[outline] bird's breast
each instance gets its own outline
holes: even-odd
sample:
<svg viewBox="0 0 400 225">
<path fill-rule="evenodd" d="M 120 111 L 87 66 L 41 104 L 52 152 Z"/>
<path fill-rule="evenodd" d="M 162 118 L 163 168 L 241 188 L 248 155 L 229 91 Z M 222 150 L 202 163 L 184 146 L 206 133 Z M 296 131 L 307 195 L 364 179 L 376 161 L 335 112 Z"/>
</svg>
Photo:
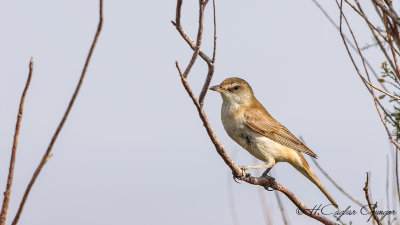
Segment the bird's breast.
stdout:
<svg viewBox="0 0 400 225">
<path fill-rule="evenodd" d="M 267 161 L 269 157 L 273 157 L 277 162 L 282 161 L 286 161 L 288 150 L 288 148 L 258 133 L 250 128 L 246 123 L 244 116 L 244 112 L 240 111 L 239 107 L 236 107 L 229 104 L 223 104 L 221 111 L 221 118 L 224 128 L 230 137 L 237 143 L 245 149 L 251 154 L 258 159 L 262 161 Z"/>
<path fill-rule="evenodd" d="M 262 161 L 266 161 L 268 157 L 266 152 L 258 147 L 259 143 L 258 138 L 259 135 L 247 126 L 244 117 L 244 112 L 240 111 L 240 107 L 235 107 L 235 105 L 229 104 L 223 104 L 221 111 L 221 119 L 224 127 L 229 136 L 237 143 L 245 149 L 251 154 L 255 157 Z"/>
</svg>

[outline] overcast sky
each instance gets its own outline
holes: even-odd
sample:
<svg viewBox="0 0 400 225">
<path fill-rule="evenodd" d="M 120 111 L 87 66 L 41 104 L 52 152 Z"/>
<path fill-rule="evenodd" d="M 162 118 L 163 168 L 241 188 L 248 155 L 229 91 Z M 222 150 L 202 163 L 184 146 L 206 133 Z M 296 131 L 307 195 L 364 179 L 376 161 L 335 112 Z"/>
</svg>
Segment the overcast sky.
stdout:
<svg viewBox="0 0 400 225">
<path fill-rule="evenodd" d="M 203 127 L 194 106 L 181 85 L 174 61 L 178 60 L 182 66 L 187 65 L 192 52 L 169 21 L 175 18 L 176 1 L 104 1 L 104 26 L 84 83 L 75 105 L 54 147 L 54 155 L 45 166 L 31 192 L 20 221 L 20 225 L 115 224 L 121 225 L 140 224 L 194 224 L 233 224 L 229 202 L 230 197 L 234 203 L 238 224 L 265 224 L 257 187 L 245 183 L 237 184 L 231 178 L 231 173 L 216 152 Z M 252 86 L 256 96 L 272 115 L 294 134 L 303 136 L 312 150 L 319 155 L 318 161 L 343 188 L 364 203 L 365 172 L 372 171 L 371 184 L 373 199 L 380 202 L 379 209 L 385 209 L 386 156 L 391 153 L 386 135 L 370 96 L 351 65 L 339 34 L 310 0 L 292 1 L 216 1 L 218 38 L 216 68 L 212 84 L 217 84 L 227 77 L 236 76 L 246 79 Z M 98 22 L 98 0 L 79 1 L 22 0 L 0 2 L 0 191 L 5 189 L 11 147 L 19 101 L 28 72 L 29 57 L 33 56 L 35 62 L 32 82 L 26 100 L 20 136 L 8 223 L 12 220 L 25 188 L 63 114 L 80 74 Z M 288 164 L 279 163 L 272 170 L 277 181 L 286 186 L 308 206 L 327 204 L 327 200 L 314 185 Z M 221 96 L 210 92 L 205 99 L 205 110 L 217 135 L 239 165 L 254 164 L 252 156 L 229 138 L 223 128 L 220 118 Z M 183 1 L 182 25 L 194 39 L 197 28 L 197 1 Z M 342 209 L 350 206 L 359 212 L 360 208 L 349 200 L 332 185 L 306 156 L 314 171 Z M 208 67 L 200 58 L 189 76 L 189 81 L 196 93 L 200 91 Z M 318 224 L 315 220 L 296 214 L 295 206 L 282 194 L 282 199 L 292 224 Z M 211 54 L 212 40 L 212 9 L 210 3 L 206 9 L 203 50 Z M 362 46 L 372 43 L 372 38 L 359 17 L 351 17 Z M 275 224 L 283 224 L 273 192 L 264 191 L 262 197 L 266 199 Z M 338 22 L 339 13 L 334 1 L 321 1 L 329 14 Z M 382 60 L 376 48 L 366 51 L 374 67 L 378 69 Z M 369 217 L 359 215 L 343 217 L 343 221 L 363 224 Z M 228 187 L 232 189 L 233 197 L 228 195 Z"/>
</svg>

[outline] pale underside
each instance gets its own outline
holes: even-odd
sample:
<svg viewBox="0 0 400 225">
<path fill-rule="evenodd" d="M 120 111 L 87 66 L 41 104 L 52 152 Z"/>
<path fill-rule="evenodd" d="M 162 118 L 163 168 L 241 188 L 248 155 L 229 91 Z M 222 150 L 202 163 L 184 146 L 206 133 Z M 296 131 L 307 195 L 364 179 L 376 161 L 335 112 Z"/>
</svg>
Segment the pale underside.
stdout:
<svg viewBox="0 0 400 225">
<path fill-rule="evenodd" d="M 286 145 L 277 142 L 255 130 L 247 123 L 245 113 L 231 113 L 236 110 L 231 107 L 237 108 L 231 104 L 223 104 L 221 111 L 221 116 L 224 127 L 229 136 L 252 155 L 261 161 L 266 162 L 268 166 L 263 168 L 272 167 L 277 162 L 288 162 L 292 164 L 301 164 L 303 158 L 297 149 L 296 150 Z M 256 117 L 249 118 L 254 121 Z"/>
</svg>

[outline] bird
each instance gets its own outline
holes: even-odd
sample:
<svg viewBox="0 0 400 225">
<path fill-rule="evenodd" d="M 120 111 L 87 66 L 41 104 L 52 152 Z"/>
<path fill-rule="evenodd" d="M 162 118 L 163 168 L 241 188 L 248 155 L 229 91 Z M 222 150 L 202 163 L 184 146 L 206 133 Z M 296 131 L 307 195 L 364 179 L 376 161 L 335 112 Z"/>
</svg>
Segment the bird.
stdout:
<svg viewBox="0 0 400 225">
<path fill-rule="evenodd" d="M 257 100 L 251 87 L 245 80 L 237 77 L 232 77 L 224 80 L 218 85 L 210 87 L 209 89 L 220 93 L 222 97 L 223 101 L 221 109 L 221 119 L 225 130 L 232 139 L 256 158 L 266 163 L 262 165 L 248 166 L 241 166 L 241 170 L 267 168 L 262 176 L 268 176 L 267 174 L 274 165 L 279 162 L 287 162 L 318 187 L 334 207 L 338 208 L 338 205 L 314 173 L 307 162 L 302 153 L 306 154 L 317 159 L 317 155 L 303 143 L 284 126 L 271 116 L 261 103 Z"/>
</svg>

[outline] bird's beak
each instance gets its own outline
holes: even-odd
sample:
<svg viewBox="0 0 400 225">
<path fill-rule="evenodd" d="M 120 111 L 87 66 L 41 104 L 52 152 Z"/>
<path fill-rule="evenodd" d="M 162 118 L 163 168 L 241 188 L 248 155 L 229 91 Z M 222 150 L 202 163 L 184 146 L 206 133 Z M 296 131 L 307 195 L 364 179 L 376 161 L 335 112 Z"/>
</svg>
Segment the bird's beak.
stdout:
<svg viewBox="0 0 400 225">
<path fill-rule="evenodd" d="M 226 91 L 225 90 L 224 88 L 220 87 L 220 85 L 216 85 L 209 88 L 209 89 L 213 91 L 222 92 Z"/>
</svg>

